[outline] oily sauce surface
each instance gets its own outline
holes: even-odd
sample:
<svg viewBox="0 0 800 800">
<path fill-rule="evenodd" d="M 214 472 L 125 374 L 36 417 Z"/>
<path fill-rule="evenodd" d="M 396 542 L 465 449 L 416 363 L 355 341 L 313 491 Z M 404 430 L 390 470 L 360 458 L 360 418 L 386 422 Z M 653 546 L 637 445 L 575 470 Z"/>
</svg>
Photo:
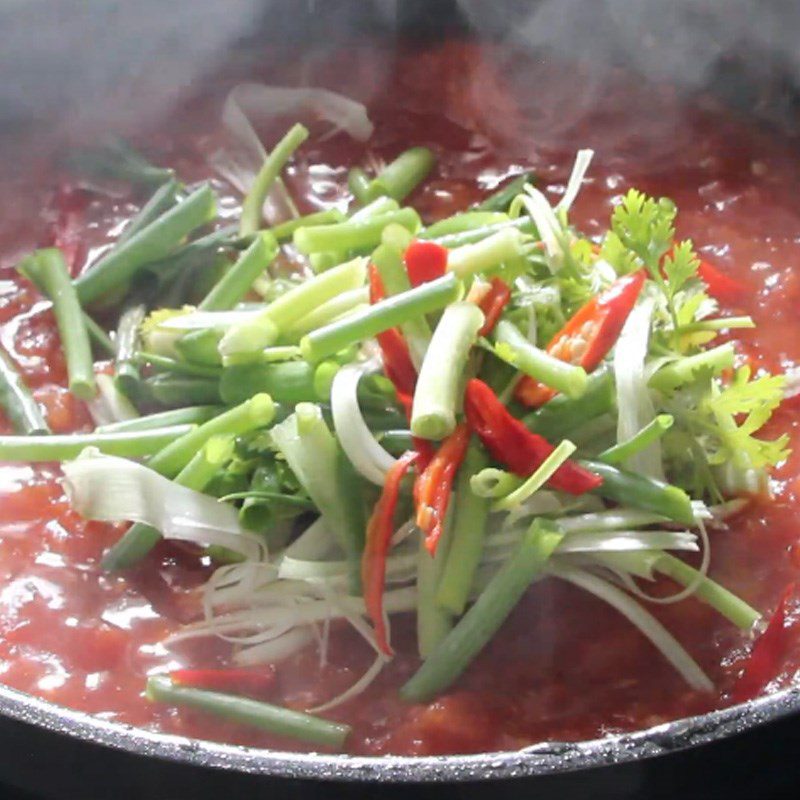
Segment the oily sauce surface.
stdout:
<svg viewBox="0 0 800 800">
<path fill-rule="evenodd" d="M 346 171 L 353 163 L 375 164 L 416 143 L 434 147 L 439 159 L 435 174 L 410 201 L 428 221 L 454 213 L 488 193 L 505 177 L 530 167 L 553 199 L 562 191 L 576 148 L 593 147 L 598 153 L 572 216 L 590 234 L 605 229 L 614 201 L 630 186 L 673 198 L 679 206 L 679 234 L 692 237 L 703 255 L 750 287 L 733 313 L 751 313 L 759 329 L 742 334 L 740 351 L 758 365 L 780 372 L 800 361 L 800 214 L 796 199 L 800 165 L 793 142 L 760 130 L 702 98 L 686 104 L 667 87 L 646 87 L 610 71 L 599 84 L 596 71 L 517 59 L 464 42 L 389 55 L 381 48 L 356 47 L 305 62 L 285 60 L 279 72 L 266 65 L 239 65 L 212 79 L 135 141 L 158 163 L 169 164 L 188 182 L 214 177 L 207 157 L 219 145 L 218 112 L 227 89 L 241 79 L 328 86 L 367 102 L 377 131 L 366 146 L 340 135 L 305 145 L 287 181 L 305 211 L 347 201 Z M 749 644 L 729 623 L 695 600 L 653 609 L 713 679 L 719 691 L 711 697 L 691 692 L 647 641 L 613 610 L 573 588 L 549 579 L 532 589 L 501 631 L 452 690 L 428 706 L 407 706 L 397 698 L 397 689 L 417 667 L 412 619 L 396 620 L 393 633 L 398 656 L 363 696 L 329 714 L 355 726 L 349 749 L 362 754 L 428 754 L 513 749 L 544 740 L 574 740 L 639 728 L 724 706 Z M 85 522 L 71 511 L 60 488 L 58 467 L 0 464 L 0 681 L 35 695 L 112 720 L 189 736 L 295 750 L 296 746 L 188 711 L 148 704 L 141 695 L 146 675 L 184 664 L 210 666 L 226 662 L 226 648 L 209 642 L 168 652 L 159 641 L 197 613 L 196 589 L 208 576 L 208 566 L 166 545 L 132 574 L 108 575 L 99 570 L 100 555 L 121 533 L 116 526 Z M 44 152 L 0 186 L 0 277 L 0 337 L 40 400 L 55 431 L 89 430 L 91 417 L 65 390 L 65 365 L 49 305 L 13 271 L 20 253 L 51 243 L 54 223 L 70 227 L 76 271 L 85 267 L 137 208 L 141 199 L 83 188 L 74 213 L 66 222 L 58 189 L 69 179 Z M 800 443 L 798 406 L 786 403 L 766 433 L 789 432 L 795 453 L 773 476 L 774 501 L 752 505 L 713 537 L 712 576 L 769 616 L 785 586 L 800 574 Z M 372 659 L 367 647 L 350 630 L 335 629 L 327 665 L 311 649 L 280 665 L 278 687 L 271 700 L 300 708 L 318 704 L 355 682 Z M 796 630 L 793 647 L 771 691 L 800 677 L 800 611 L 792 605 L 789 622 Z M 223 213 L 236 210 L 237 193 L 217 179 Z M 280 131 L 261 130 L 268 145 Z"/>
</svg>

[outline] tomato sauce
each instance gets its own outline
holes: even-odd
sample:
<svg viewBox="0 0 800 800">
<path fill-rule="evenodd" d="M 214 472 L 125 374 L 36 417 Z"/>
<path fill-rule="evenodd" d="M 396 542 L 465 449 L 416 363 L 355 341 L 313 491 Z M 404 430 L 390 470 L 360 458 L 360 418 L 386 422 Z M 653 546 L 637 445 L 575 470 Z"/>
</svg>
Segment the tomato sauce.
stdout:
<svg viewBox="0 0 800 800">
<path fill-rule="evenodd" d="M 740 336 L 740 352 L 755 365 L 782 372 L 800 362 L 800 210 L 797 203 L 800 163 L 793 143 L 698 96 L 687 102 L 666 86 L 646 86 L 610 70 L 598 85 L 596 71 L 522 59 L 467 43 L 455 42 L 388 55 L 384 48 L 356 47 L 312 60 L 288 59 L 279 70 L 248 64 L 226 69 L 136 141 L 156 162 L 173 166 L 189 182 L 214 176 L 207 158 L 220 141 L 216 122 L 226 90 L 243 78 L 330 86 L 367 102 L 376 130 L 365 146 L 341 134 L 304 146 L 287 179 L 305 211 L 347 202 L 346 168 L 391 157 L 412 144 L 430 145 L 439 156 L 435 173 L 410 201 L 431 222 L 480 199 L 509 176 L 529 168 L 553 200 L 562 192 L 576 148 L 593 147 L 597 154 L 572 216 L 588 234 L 604 231 L 614 202 L 631 186 L 675 199 L 679 208 L 679 235 L 692 237 L 702 255 L 749 287 L 732 313 L 750 313 L 759 327 Z M 395 619 L 392 636 L 398 655 L 363 696 L 329 714 L 354 726 L 349 750 L 364 754 L 428 754 L 514 749 L 545 740 L 576 740 L 645 727 L 724 706 L 751 642 L 718 615 L 694 599 L 672 606 L 651 607 L 716 683 L 712 697 L 690 691 L 654 648 L 611 608 L 570 586 L 549 580 L 534 586 L 497 636 L 452 690 L 428 705 L 405 705 L 396 690 L 418 668 L 412 619 Z M 100 554 L 120 535 L 120 527 L 83 521 L 71 510 L 60 487 L 58 467 L 0 464 L 0 682 L 107 719 L 172 733 L 252 745 L 297 748 L 293 744 L 187 711 L 147 703 L 142 695 L 146 675 L 181 666 L 206 667 L 226 663 L 226 647 L 209 641 L 168 651 L 161 641 L 198 613 L 196 588 L 209 576 L 209 565 L 165 544 L 131 574 L 104 574 L 99 567 Z M 53 241 L 53 225 L 58 223 L 76 270 L 83 269 L 138 208 L 137 197 L 86 188 L 64 234 L 64 192 L 58 188 L 75 180 L 41 157 L 0 187 L 4 216 L 0 223 L 0 339 L 20 368 L 56 431 L 90 430 L 87 409 L 66 392 L 64 362 L 50 308 L 13 270 L 20 254 Z M 800 404 L 785 403 L 766 433 L 789 432 L 795 453 L 774 472 L 772 501 L 751 504 L 722 531 L 714 532 L 711 575 L 769 616 L 786 585 L 800 576 Z M 334 696 L 359 678 L 373 656 L 356 634 L 336 627 L 325 666 L 312 648 L 279 665 L 273 700 L 302 709 Z M 767 689 L 772 692 L 800 678 L 800 607 L 790 604 L 787 624 L 795 627 L 781 674 Z M 235 210 L 238 201 L 232 188 L 215 178 L 223 212 Z"/>
</svg>

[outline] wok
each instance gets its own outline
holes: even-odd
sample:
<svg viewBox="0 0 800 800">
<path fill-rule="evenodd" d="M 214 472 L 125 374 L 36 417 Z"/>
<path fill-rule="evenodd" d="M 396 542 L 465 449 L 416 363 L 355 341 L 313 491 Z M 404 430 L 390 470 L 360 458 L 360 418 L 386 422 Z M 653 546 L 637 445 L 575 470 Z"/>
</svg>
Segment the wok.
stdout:
<svg viewBox="0 0 800 800">
<path fill-rule="evenodd" d="M 136 4 L 72 0 L 6 0 L 0 7 L 0 117 L 5 167 L 24 174 L 25 164 L 13 161 L 13 142 L 46 129 L 56 141 L 76 119 L 83 125 L 101 124 L 109 108 L 124 119 L 128 83 L 144 94 L 134 105 L 155 112 L 225 62 L 274 41 L 295 44 L 299 58 L 364 37 L 380 38 L 389 53 L 396 41 L 454 36 L 485 37 L 518 46 L 548 49 L 568 31 L 575 51 L 588 58 L 614 59 L 624 66 L 674 83 L 685 92 L 711 91 L 754 117 L 754 122 L 796 130 L 800 59 L 792 37 L 800 28 L 800 10 L 792 0 L 730 0 L 726 3 L 684 0 L 669 4 L 632 0 L 581 0 L 433 2 L 429 0 L 270 2 L 231 0 L 223 4 L 143 1 Z M 800 737 L 800 687 L 739 706 L 638 732 L 579 743 L 545 743 L 520 752 L 424 758 L 309 755 L 249 749 L 147 732 L 111 723 L 0 686 L 0 781 L 51 797 L 98 798 L 166 798 L 219 796 L 220 792 L 249 792 L 278 797 L 399 795 L 414 785 L 415 795 L 508 797 L 535 791 L 539 797 L 673 797 L 766 796 L 800 777 L 791 754 Z M 169 65 L 168 80 L 154 80 L 165 60 Z M 142 121 L 131 114 L 126 124 L 134 128 Z"/>
</svg>

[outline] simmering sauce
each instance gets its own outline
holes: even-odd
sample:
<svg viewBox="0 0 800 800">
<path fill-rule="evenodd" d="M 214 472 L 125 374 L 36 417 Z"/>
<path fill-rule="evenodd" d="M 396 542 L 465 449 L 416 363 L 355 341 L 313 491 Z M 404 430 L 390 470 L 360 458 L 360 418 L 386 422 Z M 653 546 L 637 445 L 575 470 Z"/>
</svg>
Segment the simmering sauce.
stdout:
<svg viewBox="0 0 800 800">
<path fill-rule="evenodd" d="M 375 127 L 373 139 L 361 145 L 341 134 L 305 145 L 290 170 L 288 184 L 305 211 L 347 202 L 346 171 L 354 163 L 371 165 L 417 143 L 437 152 L 437 170 L 410 201 L 431 222 L 484 197 L 506 177 L 530 168 L 551 198 L 559 197 L 577 148 L 593 147 L 597 156 L 573 212 L 574 223 L 591 234 L 605 229 L 615 200 L 631 186 L 673 198 L 679 207 L 679 235 L 692 237 L 702 255 L 750 287 L 729 311 L 751 315 L 758 327 L 739 336 L 741 357 L 780 373 L 800 362 L 800 210 L 797 203 L 800 167 L 794 144 L 700 98 L 687 103 L 667 87 L 645 86 L 612 72 L 600 83 L 592 70 L 516 60 L 465 42 L 388 55 L 379 48 L 354 47 L 301 65 L 299 58 L 277 72 L 266 66 L 239 66 L 212 80 L 136 143 L 157 163 L 173 166 L 187 183 L 215 176 L 207 158 L 219 143 L 218 114 L 227 89 L 242 79 L 325 85 L 366 101 Z M 534 586 L 496 637 L 452 689 L 429 705 L 406 705 L 396 691 L 418 666 L 412 620 L 397 619 L 392 632 L 397 656 L 364 695 L 328 714 L 354 726 L 348 749 L 361 754 L 430 754 L 514 749 L 545 740 L 575 740 L 646 727 L 724 706 L 751 642 L 720 616 L 693 598 L 676 605 L 651 607 L 716 683 L 713 696 L 690 691 L 656 650 L 615 611 L 579 590 L 551 579 Z M 291 749 L 297 746 L 189 711 L 147 703 L 142 694 L 147 675 L 184 665 L 223 665 L 229 653 L 218 643 L 208 642 L 167 650 L 160 641 L 198 614 L 197 588 L 209 575 L 209 564 L 165 544 L 131 574 L 103 574 L 99 556 L 121 533 L 120 527 L 83 521 L 71 510 L 59 485 L 58 467 L 0 464 L 0 682 L 106 719 L 187 736 Z M 74 179 L 40 157 L 23 177 L 0 185 L 0 296 L 0 337 L 42 405 L 55 432 L 91 429 L 88 410 L 65 391 L 65 365 L 50 307 L 13 269 L 21 253 L 50 243 L 54 223 L 72 243 L 75 270 L 83 270 L 138 208 L 138 198 L 85 186 L 69 200 L 74 215 L 64 220 L 65 201 L 57 188 Z M 773 474 L 773 500 L 754 503 L 712 536 L 712 576 L 769 617 L 786 585 L 800 576 L 800 404 L 784 403 L 765 433 L 789 432 L 795 454 Z M 326 664 L 312 648 L 278 665 L 278 685 L 268 699 L 297 708 L 311 707 L 337 694 L 361 676 L 373 655 L 352 631 L 336 628 Z M 800 678 L 800 606 L 789 605 L 794 642 L 771 692 Z M 223 214 L 239 203 L 235 191 L 215 177 Z M 265 142 L 275 141 L 277 130 L 261 130 Z"/>
</svg>

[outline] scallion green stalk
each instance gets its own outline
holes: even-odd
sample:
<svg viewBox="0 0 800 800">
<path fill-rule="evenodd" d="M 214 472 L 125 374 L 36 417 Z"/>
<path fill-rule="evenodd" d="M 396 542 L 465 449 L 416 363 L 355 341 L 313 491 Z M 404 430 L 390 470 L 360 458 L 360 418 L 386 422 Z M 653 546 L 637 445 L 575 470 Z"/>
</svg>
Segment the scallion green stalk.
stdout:
<svg viewBox="0 0 800 800">
<path fill-rule="evenodd" d="M 254 239 L 253 243 L 246 249 L 199 304 L 198 309 L 204 311 L 231 310 L 248 292 L 259 275 L 263 273 L 278 253 L 278 243 L 273 237 L 270 242 L 265 232 Z"/>
<path fill-rule="evenodd" d="M 369 291 L 367 287 L 360 287 L 343 292 L 322 304 L 296 321 L 282 332 L 282 339 L 286 341 L 299 341 L 303 336 L 311 331 L 369 304 Z"/>
<path fill-rule="evenodd" d="M 435 157 L 429 149 L 424 147 L 414 147 L 403 152 L 393 161 L 387 165 L 367 188 L 366 193 L 368 199 L 373 199 L 381 194 L 386 194 L 400 203 L 425 179 L 435 164 Z"/>
<path fill-rule="evenodd" d="M 223 373 L 222 367 L 196 364 L 151 353 L 138 351 L 134 359 L 138 364 L 149 365 L 158 371 L 181 375 L 219 380 Z"/>
<path fill-rule="evenodd" d="M 307 138 L 309 133 L 305 127 L 296 123 L 284 136 L 267 156 L 248 193 L 243 202 L 239 229 L 242 237 L 256 233 L 262 225 L 262 213 L 265 200 L 280 173 L 295 151 Z"/>
<path fill-rule="evenodd" d="M 163 406 L 182 406 L 186 404 L 203 405 L 212 405 L 220 403 L 219 383 L 217 379 L 202 378 L 190 376 L 179 376 L 171 374 L 160 374 L 148 378 L 143 381 L 145 393 L 150 399 Z"/>
<path fill-rule="evenodd" d="M 0 405 L 16 433 L 25 435 L 50 433 L 50 429 L 36 402 L 15 365 L 4 348 L 0 345 Z"/>
<path fill-rule="evenodd" d="M 460 616 L 465 609 L 484 550 L 489 510 L 489 499 L 478 496 L 471 491 L 471 479 L 482 471 L 488 463 L 488 456 L 479 441 L 473 439 L 470 443 L 458 475 L 453 498 L 453 513 L 451 543 L 439 583 L 436 598 L 439 605 L 454 615 Z"/>
<path fill-rule="evenodd" d="M 224 359 L 250 358 L 257 361 L 259 352 L 274 343 L 280 331 L 288 328 L 298 320 L 343 292 L 361 287 L 366 279 L 366 263 L 364 259 L 357 258 L 296 286 L 268 305 L 258 316 L 230 328 L 220 342 L 219 350 Z"/>
<path fill-rule="evenodd" d="M 513 323 L 502 319 L 497 325 L 495 331 L 495 354 L 502 360 L 548 387 L 561 392 L 569 398 L 578 398 L 585 392 L 587 384 L 587 374 L 581 367 L 558 359 L 531 344 Z"/>
<path fill-rule="evenodd" d="M 80 302 L 84 305 L 88 305 L 113 292 L 125 288 L 144 265 L 166 257 L 178 246 L 185 236 L 212 219 L 216 212 L 216 203 L 213 191 L 207 184 L 197 189 L 188 197 L 110 252 L 73 282 Z"/>
<path fill-rule="evenodd" d="M 405 701 L 420 703 L 427 702 L 450 686 L 466 669 L 475 657 L 494 635 L 524 594 L 530 584 L 541 572 L 563 537 L 555 524 L 538 518 L 523 536 L 518 548 L 490 581 L 475 603 L 430 655 L 417 672 L 399 691 Z"/>
<path fill-rule="evenodd" d="M 484 321 L 483 314 L 474 303 L 460 302 L 447 307 L 434 332 L 419 374 L 412 407 L 411 430 L 414 435 L 426 439 L 439 440 L 445 438 L 455 429 L 459 395 L 470 350 Z"/>
<path fill-rule="evenodd" d="M 672 426 L 674 419 L 670 414 L 659 415 L 630 439 L 605 450 L 597 456 L 599 460 L 612 464 L 624 463 L 629 457 L 645 449 L 664 435 Z"/>
<path fill-rule="evenodd" d="M 148 430 L 186 424 L 201 424 L 220 414 L 224 410 L 221 406 L 205 405 L 201 406 L 193 406 L 156 413 L 131 419 L 107 424 L 96 428 L 96 433 L 124 433 Z"/>
<path fill-rule="evenodd" d="M 589 375 L 584 393 L 580 397 L 573 399 L 559 394 L 540 408 L 524 417 L 523 421 L 530 430 L 543 435 L 552 440 L 557 440 L 571 434 L 577 426 L 606 414 L 613 409 L 615 402 L 615 386 L 610 371 L 605 368 L 599 368 Z"/>
<path fill-rule="evenodd" d="M 138 458 L 150 456 L 190 432 L 196 426 L 190 425 L 176 425 L 168 427 L 134 432 L 74 434 L 39 436 L 22 436 L 4 435 L 0 436 L 0 461 L 23 462 L 59 462 L 75 459 L 85 447 L 94 447 L 104 454 L 130 458 Z"/>
<path fill-rule="evenodd" d="M 210 437 L 190 459 L 175 477 L 174 483 L 196 491 L 203 491 L 220 470 L 223 465 L 232 459 L 234 448 L 234 437 L 230 435 L 215 435 Z M 150 525 L 136 522 L 126 532 L 104 555 L 101 562 L 102 568 L 107 571 L 115 571 L 129 568 L 145 557 L 162 538 L 160 531 Z"/>
<path fill-rule="evenodd" d="M 448 261 L 448 269 L 462 279 L 480 272 L 485 272 L 497 269 L 507 262 L 518 258 L 524 255 L 523 249 L 524 237 L 516 228 L 509 227 L 475 243 L 462 246 L 450 251 Z"/>
<path fill-rule="evenodd" d="M 304 361 L 289 361 L 290 362 L 244 364 L 226 367 L 223 371 L 220 387 L 220 394 L 224 403 L 231 404 L 240 403 L 260 392 L 267 392 L 276 401 L 294 405 L 300 402 L 324 400 L 328 398 L 333 377 L 340 367 L 337 363 L 325 362 L 315 367 Z"/>
<path fill-rule="evenodd" d="M 61 251 L 55 247 L 37 251 L 23 260 L 18 267 L 19 271 L 44 291 L 51 300 L 67 365 L 69 388 L 74 395 L 85 401 L 94 397 L 96 390 L 91 346 L 82 310 Z"/>
<path fill-rule="evenodd" d="M 83 312 L 84 323 L 90 338 L 99 349 L 107 356 L 114 356 L 116 351 L 115 345 L 106 331 L 87 313 Z"/>
<path fill-rule="evenodd" d="M 175 205 L 181 184 L 176 180 L 172 178 L 159 186 L 141 209 L 131 220 L 117 239 L 117 244 L 124 242 L 146 227 Z"/>
<path fill-rule="evenodd" d="M 263 730 L 275 735 L 287 737 L 312 744 L 337 749 L 342 749 L 351 730 L 348 725 L 328 721 L 308 714 L 240 696 L 176 685 L 167 678 L 155 676 L 147 680 L 146 697 L 151 701 L 180 706 L 187 706 L 227 720 Z"/>
<path fill-rule="evenodd" d="M 403 259 L 401 250 L 394 246 L 384 243 L 373 252 L 371 260 L 379 272 L 387 297 L 408 291 L 412 288 Z M 431 340 L 431 330 L 427 320 L 423 315 L 408 320 L 401 327 L 401 331 L 408 346 L 413 363 L 418 370 L 421 365 Z"/>
<path fill-rule="evenodd" d="M 370 179 L 362 169 L 358 167 L 352 167 L 348 173 L 348 186 L 356 201 L 362 205 L 366 205 L 370 200 Z"/>
<path fill-rule="evenodd" d="M 456 233 L 436 237 L 432 240 L 449 249 L 456 249 L 471 244 L 477 243 L 501 232 L 511 230 L 517 230 L 525 234 L 536 234 L 536 228 L 530 216 L 523 216 L 512 220 L 466 230 Z"/>
<path fill-rule="evenodd" d="M 492 511 L 510 511 L 524 502 L 544 485 L 564 462 L 576 451 L 576 446 L 568 440 L 563 440 L 529 477 L 518 487 L 504 497 L 497 500 L 492 504 Z"/>
<path fill-rule="evenodd" d="M 390 224 L 400 224 L 414 234 L 422 225 L 417 211 L 411 208 L 403 208 L 395 211 L 364 219 L 354 220 L 332 225 L 324 225 L 297 229 L 294 234 L 293 241 L 298 250 L 305 254 L 333 251 L 344 251 L 369 252 L 380 244 L 382 231 Z"/>
<path fill-rule="evenodd" d="M 510 222 L 506 214 L 487 211 L 466 211 L 441 220 L 427 227 L 418 234 L 418 238 L 428 240 L 483 228 L 490 226 Z"/>
<path fill-rule="evenodd" d="M 523 192 L 524 186 L 528 183 L 533 183 L 535 179 L 533 172 L 525 172 L 515 177 L 505 185 L 475 207 L 481 211 L 506 211 L 515 197 Z"/>
<path fill-rule="evenodd" d="M 141 393 L 141 376 L 134 359 L 139 347 L 139 329 L 147 314 L 146 304 L 139 302 L 133 302 L 125 308 L 120 316 L 115 337 L 116 349 L 114 363 L 114 377 L 117 388 L 130 400 L 136 399 Z"/>
<path fill-rule="evenodd" d="M 457 300 L 463 292 L 463 287 L 452 273 L 403 293 L 385 299 L 360 312 L 355 313 L 341 320 L 335 321 L 306 335 L 300 344 L 304 358 L 312 362 L 318 362 L 353 344 L 372 337 L 383 331 L 403 324 L 409 320 L 440 309 Z"/>
<path fill-rule="evenodd" d="M 274 226 L 267 231 L 263 231 L 259 235 L 269 234 L 281 243 L 291 240 L 294 233 L 299 227 L 312 227 L 320 225 L 340 223 L 346 219 L 345 215 L 337 208 L 329 208 L 324 210 L 295 218 Z"/>
</svg>

